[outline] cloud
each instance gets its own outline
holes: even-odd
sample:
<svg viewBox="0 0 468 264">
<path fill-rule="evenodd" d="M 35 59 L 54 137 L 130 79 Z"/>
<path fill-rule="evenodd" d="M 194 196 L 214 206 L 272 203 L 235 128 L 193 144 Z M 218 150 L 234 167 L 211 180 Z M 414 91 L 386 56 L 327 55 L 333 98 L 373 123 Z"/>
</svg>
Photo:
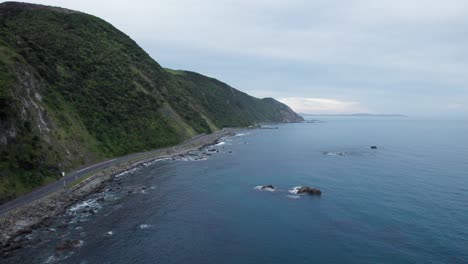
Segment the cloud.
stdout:
<svg viewBox="0 0 468 264">
<path fill-rule="evenodd" d="M 459 103 L 451 103 L 447 105 L 447 108 L 452 110 L 456 110 L 464 108 L 464 105 Z"/>
<path fill-rule="evenodd" d="M 163 66 L 196 71 L 224 81 L 236 88 L 262 97 L 289 98 L 356 98 L 360 103 L 334 100 L 343 103 L 333 106 L 340 111 L 360 111 L 363 104 L 378 112 L 404 112 L 409 115 L 420 114 L 437 114 L 444 109 L 451 113 L 466 113 L 466 100 L 463 107 L 447 105 L 454 98 L 468 98 L 468 35 L 464 33 L 468 27 L 468 5 L 465 0 L 379 0 L 313 0 L 270 1 L 266 0 L 136 0 L 132 1 L 120 0 L 82 0 L 78 1 L 62 0 L 29 0 L 37 3 L 57 5 L 86 12 L 103 18 L 130 36 Z"/>
<path fill-rule="evenodd" d="M 334 99 L 320 98 L 282 98 L 278 100 L 286 104 L 291 107 L 295 111 L 300 113 L 321 114 L 345 114 L 363 112 L 369 112 L 369 110 L 362 106 L 359 102 L 347 101 L 343 101 Z"/>
</svg>

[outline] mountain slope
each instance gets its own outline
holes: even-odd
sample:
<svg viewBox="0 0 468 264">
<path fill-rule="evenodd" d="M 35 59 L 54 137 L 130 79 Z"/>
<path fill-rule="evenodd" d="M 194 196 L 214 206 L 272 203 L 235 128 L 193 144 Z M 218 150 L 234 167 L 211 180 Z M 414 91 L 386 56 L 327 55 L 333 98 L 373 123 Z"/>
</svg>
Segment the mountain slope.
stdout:
<svg viewBox="0 0 468 264">
<path fill-rule="evenodd" d="M 60 8 L 12 2 L 0 3 L 0 203 L 9 200 L 38 186 L 55 180 L 61 172 L 110 157 L 176 144 L 196 134 L 209 132 L 228 126 L 245 126 L 258 122 L 295 122 L 303 119 L 286 106 L 272 99 L 257 99 L 239 91 L 219 81 L 196 73 L 164 69 L 131 39 L 108 23 L 96 17 L 79 12 Z"/>
</svg>

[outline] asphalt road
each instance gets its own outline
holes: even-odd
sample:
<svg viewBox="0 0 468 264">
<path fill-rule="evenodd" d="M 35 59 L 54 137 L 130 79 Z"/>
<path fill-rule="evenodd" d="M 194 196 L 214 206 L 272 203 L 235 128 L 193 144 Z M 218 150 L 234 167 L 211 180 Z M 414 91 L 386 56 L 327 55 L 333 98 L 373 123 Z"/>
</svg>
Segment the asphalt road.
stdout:
<svg viewBox="0 0 468 264">
<path fill-rule="evenodd" d="M 39 188 L 29 193 L 19 197 L 0 206 L 0 217 L 14 209 L 38 199 L 63 188 L 69 184 L 91 173 L 120 164 L 126 161 L 133 160 L 143 159 L 158 155 L 165 154 L 170 157 L 178 151 L 181 151 L 192 145 L 194 146 L 198 144 L 207 144 L 215 140 L 220 137 L 220 133 L 222 135 L 229 133 L 227 129 L 223 129 L 223 130 L 215 132 L 211 134 L 200 134 L 176 146 L 158 149 L 146 152 L 136 153 L 120 157 L 105 161 L 82 168 L 79 169 L 67 174 L 59 180 L 50 184 Z"/>
</svg>

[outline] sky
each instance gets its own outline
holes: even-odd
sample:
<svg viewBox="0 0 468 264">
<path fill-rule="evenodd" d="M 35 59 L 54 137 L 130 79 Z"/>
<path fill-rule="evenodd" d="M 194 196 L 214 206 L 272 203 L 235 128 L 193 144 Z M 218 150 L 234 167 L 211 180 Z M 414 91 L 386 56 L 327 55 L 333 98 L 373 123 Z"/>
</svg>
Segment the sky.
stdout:
<svg viewBox="0 0 468 264">
<path fill-rule="evenodd" d="M 164 67 L 194 71 L 216 78 L 240 90 L 257 97 L 272 97 L 286 103 L 297 112 L 320 114 L 360 113 L 405 114 L 410 116 L 468 118 L 468 2 L 464 0 L 431 1 L 427 0 L 325 0 L 309 1 L 293 0 L 285 1 L 263 0 L 206 0 L 202 1 L 176 0 L 114 0 L 110 1 L 100 0 L 40 0 L 31 2 L 64 7 L 81 11 L 103 18 L 131 37 L 159 63 Z"/>
</svg>

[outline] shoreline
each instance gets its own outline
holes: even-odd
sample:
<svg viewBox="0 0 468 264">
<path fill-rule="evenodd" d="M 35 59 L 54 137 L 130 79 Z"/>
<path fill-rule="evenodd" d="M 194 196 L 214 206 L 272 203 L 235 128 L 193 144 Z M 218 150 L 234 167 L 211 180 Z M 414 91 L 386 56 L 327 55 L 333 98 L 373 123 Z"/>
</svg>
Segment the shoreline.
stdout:
<svg viewBox="0 0 468 264">
<path fill-rule="evenodd" d="M 164 152 L 149 153 L 135 159 L 126 161 L 91 173 L 91 175 L 71 185 L 60 189 L 12 210 L 0 217 L 0 256 L 4 257 L 8 257 L 8 253 L 20 248 L 22 240 L 21 236 L 31 233 L 34 229 L 49 226 L 57 215 L 62 213 L 72 205 L 83 200 L 88 196 L 94 193 L 101 191 L 105 184 L 115 176 L 153 161 L 187 154 L 191 151 L 201 149 L 219 142 L 221 138 L 235 135 L 239 131 L 245 130 L 245 128 L 225 128 L 225 129 L 208 134 L 196 136 L 196 142 L 189 140 L 169 148 L 171 149 Z"/>
</svg>

